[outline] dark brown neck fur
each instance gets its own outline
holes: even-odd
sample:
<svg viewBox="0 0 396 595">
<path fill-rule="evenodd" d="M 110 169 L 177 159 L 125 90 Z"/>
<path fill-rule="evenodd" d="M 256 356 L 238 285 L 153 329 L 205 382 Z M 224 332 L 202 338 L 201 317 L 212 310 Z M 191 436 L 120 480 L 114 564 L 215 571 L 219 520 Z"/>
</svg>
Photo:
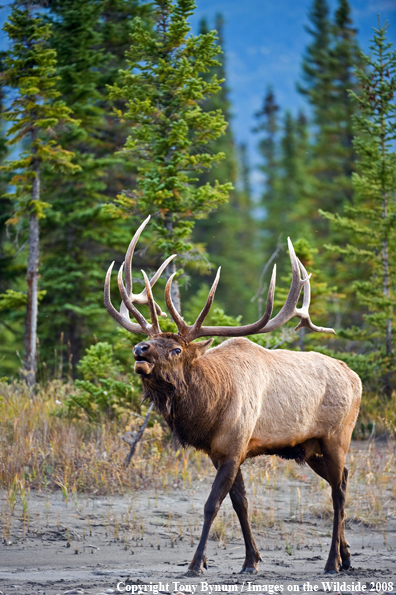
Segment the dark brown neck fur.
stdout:
<svg viewBox="0 0 396 595">
<path fill-rule="evenodd" d="M 210 451 L 210 443 L 221 421 L 224 411 L 228 404 L 231 391 L 230 375 L 223 375 L 210 351 L 192 362 L 186 361 L 183 366 L 183 371 L 173 375 L 167 374 L 163 369 L 159 373 L 142 379 L 146 398 L 153 402 L 183 446 L 191 445 L 206 452 Z"/>
</svg>

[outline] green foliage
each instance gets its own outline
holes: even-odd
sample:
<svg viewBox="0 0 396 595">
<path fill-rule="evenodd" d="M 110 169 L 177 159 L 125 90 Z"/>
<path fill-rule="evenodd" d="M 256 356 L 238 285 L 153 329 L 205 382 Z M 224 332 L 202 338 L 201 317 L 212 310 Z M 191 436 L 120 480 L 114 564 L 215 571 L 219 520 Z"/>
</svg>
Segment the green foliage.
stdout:
<svg viewBox="0 0 396 595">
<path fill-rule="evenodd" d="M 99 326 L 102 340 L 115 336 L 116 329 L 104 308 L 102 295 L 104 263 L 113 259 L 118 247 L 121 261 L 121 250 L 130 241 L 130 230 L 121 219 L 107 216 L 104 206 L 125 185 L 134 184 L 134 169 L 113 153 L 126 141 L 125 125 L 118 125 L 108 103 L 106 84 L 115 82 L 119 79 L 118 70 L 126 63 L 118 42 L 125 44 L 131 19 L 142 11 L 134 0 L 56 0 L 51 3 L 47 18 L 51 21 L 53 33 L 50 42 L 58 57 L 58 76 L 57 88 L 64 100 L 81 123 L 79 129 L 65 130 L 60 140 L 63 147 L 73 149 L 76 163 L 81 167 L 77 174 L 59 176 L 49 167 L 45 172 L 45 196 L 52 206 L 42 226 L 43 260 L 41 284 L 48 292 L 40 310 L 39 327 L 41 356 L 50 366 L 53 358 L 53 347 L 63 337 L 62 350 L 72 357 L 72 362 L 77 363 L 82 356 L 86 347 L 91 344 Z"/>
<path fill-rule="evenodd" d="M 216 59 L 221 50 L 215 42 L 216 36 L 214 31 L 196 36 L 188 36 L 190 28 L 187 20 L 195 8 L 193 0 L 157 0 L 154 12 L 155 24 L 153 29 L 147 29 L 139 18 L 134 19 L 131 37 L 132 44 L 127 54 L 128 69 L 122 71 L 122 84 L 111 87 L 110 94 L 114 100 L 125 102 L 125 109 L 117 109 L 116 113 L 130 124 L 129 137 L 121 154 L 138 165 L 137 188 L 121 194 L 117 199 L 118 205 L 132 213 L 154 214 L 153 227 L 156 234 L 155 245 L 165 256 L 177 252 L 184 261 L 195 256 L 201 260 L 200 250 L 192 252 L 193 246 L 188 240 L 194 225 L 194 220 L 204 216 L 228 198 L 231 183 L 197 186 L 198 175 L 225 157 L 222 153 L 211 154 L 209 144 L 225 132 L 226 123 L 220 111 L 204 112 L 201 101 L 220 90 L 220 82 L 214 74 L 208 82 L 200 75 L 219 63 Z"/>
<path fill-rule="evenodd" d="M 123 368 L 116 359 L 111 345 L 105 342 L 99 342 L 88 349 L 78 366 L 78 370 L 84 379 L 75 381 L 76 394 L 71 394 L 65 399 L 63 412 L 72 417 L 78 417 L 85 412 L 91 421 L 99 421 L 103 415 L 111 419 L 118 418 L 126 411 L 135 411 L 140 412 L 139 396 L 141 391 L 141 386 L 137 375 L 123 374 Z"/>
<path fill-rule="evenodd" d="M 27 294 L 23 292 L 8 289 L 4 294 L 0 294 L 0 311 L 9 310 L 14 310 L 18 308 L 26 308 L 27 300 Z M 38 292 L 38 301 L 40 302 L 46 294 L 46 290 L 41 290 L 43 291 Z"/>
<path fill-rule="evenodd" d="M 32 181 L 36 176 L 36 169 L 40 164 L 47 163 L 58 171 L 76 171 L 79 167 L 71 162 L 74 153 L 63 148 L 54 140 L 56 127 L 59 123 L 76 125 L 76 121 L 70 117 L 71 111 L 59 97 L 60 93 L 56 88 L 56 53 L 46 45 L 51 33 L 50 25 L 45 23 L 42 18 L 32 16 L 28 8 L 18 9 L 15 5 L 4 29 L 13 44 L 4 61 L 4 71 L 2 75 L 2 83 L 18 91 L 8 110 L 3 113 L 3 118 L 12 125 L 7 129 L 8 145 L 15 145 L 25 139 L 29 139 L 29 148 L 18 155 L 16 159 L 5 163 L 2 167 L 3 171 L 18 172 L 11 178 L 10 183 L 15 189 L 7 195 L 14 201 L 15 212 L 13 217 L 7 222 L 16 224 L 21 216 L 34 213 L 38 218 L 44 217 L 44 211 L 49 205 L 40 199 L 32 201 Z"/>
<path fill-rule="evenodd" d="M 394 307 L 396 284 L 396 156 L 394 149 L 396 134 L 396 106 L 395 102 L 396 82 L 396 53 L 386 39 L 386 25 L 376 29 L 371 47 L 372 57 L 364 56 L 367 70 L 357 70 L 361 88 L 359 95 L 352 93 L 358 108 L 354 121 L 355 138 L 354 145 L 358 155 L 357 170 L 353 177 L 355 192 L 354 204 L 345 208 L 345 217 L 326 212 L 321 213 L 337 229 L 342 229 L 349 241 L 345 246 L 332 244 L 327 247 L 331 252 L 340 254 L 348 261 L 364 263 L 364 275 L 354 280 L 352 288 L 364 312 L 364 324 L 359 334 L 364 354 L 362 361 L 366 363 L 366 369 L 361 372 L 373 387 L 379 383 L 389 399 L 396 384 L 393 330 L 396 322 Z"/>
<path fill-rule="evenodd" d="M 223 134 L 212 143 L 212 151 L 224 153 L 225 158 L 210 170 L 202 173 L 199 178 L 201 184 L 214 184 L 217 180 L 221 183 L 231 182 L 235 188 L 230 193 L 228 202 L 219 206 L 215 212 L 196 223 L 192 238 L 200 245 L 204 246 L 214 267 L 222 266 L 221 279 L 216 292 L 216 303 L 221 305 L 227 313 L 236 316 L 242 314 L 245 321 L 253 320 L 257 313 L 256 306 L 251 303 L 251 298 L 256 290 L 263 258 L 263 254 L 259 247 L 259 227 L 253 215 L 253 205 L 249 184 L 249 166 L 246 146 L 236 146 L 231 123 Z M 202 76 L 209 81 L 214 74 L 222 81 L 220 92 L 207 98 L 202 104 L 203 109 L 208 112 L 219 110 L 224 114 L 226 121 L 231 122 L 232 118 L 229 90 L 226 81 L 226 60 L 224 54 L 218 56 L 219 65 L 213 67 Z M 202 277 L 195 274 L 191 276 L 189 291 L 183 292 L 183 303 L 189 304 L 202 284 Z M 214 24 L 218 34 L 218 46 L 223 47 L 223 17 L 217 14 Z M 205 283 L 210 283 L 213 278 L 213 270 L 205 269 L 199 273 L 204 274 Z M 208 33 L 208 24 L 204 19 L 200 25 L 200 34 Z"/>
<path fill-rule="evenodd" d="M 311 199 L 316 212 L 319 200 L 321 207 L 329 210 L 339 207 L 352 198 L 351 174 L 354 169 L 355 154 L 352 143 L 352 127 L 353 105 L 348 95 L 350 89 L 356 90 L 357 86 L 355 67 L 361 63 L 359 48 L 356 39 L 356 32 L 350 16 L 351 11 L 348 0 L 338 0 L 338 6 L 332 21 L 330 18 L 327 0 L 314 0 L 309 16 L 311 23 L 307 30 L 312 40 L 307 48 L 302 65 L 304 83 L 298 88 L 307 98 L 313 109 L 313 121 L 316 126 L 314 151 L 312 155 L 309 169 L 314 181 L 314 190 Z M 317 217 L 315 212 L 316 224 L 322 235 L 328 233 L 325 222 Z"/>
<path fill-rule="evenodd" d="M 8 145 L 22 145 L 24 149 L 13 161 L 5 161 L 0 169 L 13 175 L 9 181 L 12 189 L 6 196 L 12 205 L 13 215 L 6 223 L 16 225 L 18 234 L 25 235 L 28 220 L 28 232 L 29 254 L 27 266 L 27 295 L 25 337 L 25 360 L 26 380 L 31 387 L 36 383 L 37 349 L 38 274 L 39 260 L 39 221 L 45 217 L 45 212 L 50 205 L 43 198 L 41 192 L 41 175 L 44 168 L 51 168 L 58 176 L 61 171 L 77 172 L 80 166 L 72 162 L 73 152 L 57 144 L 60 125 L 72 127 L 79 123 L 71 118 L 71 111 L 59 97 L 60 93 L 56 88 L 56 52 L 47 46 L 51 33 L 51 26 L 43 22 L 43 18 L 36 16 L 37 6 L 26 4 L 19 8 L 18 3 L 14 3 L 10 16 L 3 28 L 12 43 L 11 48 L 4 60 L 4 70 L 1 77 L 3 85 L 15 91 L 8 110 L 4 112 L 3 117 L 10 125 L 7 131 Z"/>
<path fill-rule="evenodd" d="M 271 256 L 278 245 L 276 260 L 281 279 L 289 276 L 289 263 L 285 249 L 286 236 L 290 236 L 294 245 L 302 240 L 306 241 L 317 255 L 313 270 L 308 264 L 307 269 L 313 273 L 313 287 L 317 287 L 319 302 L 312 300 L 313 308 L 318 304 L 316 316 L 320 314 L 323 325 L 338 328 L 347 322 L 356 324 L 357 318 L 353 306 L 357 304 L 350 291 L 346 294 L 344 288 L 350 276 L 350 269 L 343 260 L 341 254 L 324 252 L 323 245 L 330 242 L 341 247 L 347 236 L 341 227 L 331 226 L 320 214 L 320 209 L 334 214 L 347 204 L 351 207 L 352 193 L 352 173 L 355 169 L 356 151 L 352 143 L 353 102 L 348 94 L 348 89 L 357 90 L 358 82 L 354 68 L 362 63 L 356 39 L 356 31 L 351 20 L 348 0 L 338 0 L 335 14 L 331 16 L 327 0 L 313 0 L 309 13 L 309 25 L 306 29 L 311 38 L 302 60 L 302 81 L 298 88 L 312 106 L 309 120 L 301 113 L 296 117 L 286 113 L 283 119 L 278 116 L 279 110 L 272 89 L 268 90 L 262 110 L 258 114 L 257 130 L 260 134 L 260 148 L 263 158 L 262 169 L 266 177 L 262 204 L 267 213 L 263 243 L 266 253 Z M 328 341 L 328 337 L 316 335 L 316 344 Z M 314 341 L 313 335 L 306 335 L 307 342 Z"/>
</svg>

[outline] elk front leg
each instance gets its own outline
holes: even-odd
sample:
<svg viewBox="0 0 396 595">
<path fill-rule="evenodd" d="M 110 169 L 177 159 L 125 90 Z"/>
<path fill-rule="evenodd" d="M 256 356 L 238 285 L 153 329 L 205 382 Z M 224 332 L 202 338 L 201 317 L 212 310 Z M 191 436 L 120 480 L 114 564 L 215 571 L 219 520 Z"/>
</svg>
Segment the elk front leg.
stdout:
<svg viewBox="0 0 396 595">
<path fill-rule="evenodd" d="M 204 522 L 200 541 L 192 561 L 189 566 L 189 570 L 186 576 L 196 576 L 201 574 L 207 566 L 205 552 L 209 532 L 212 524 L 224 499 L 232 487 L 239 468 L 239 462 L 234 459 L 230 459 L 218 465 L 218 469 L 209 497 L 205 503 L 204 512 Z"/>
<path fill-rule="evenodd" d="M 235 511 L 238 517 L 241 527 L 245 543 L 246 552 L 245 557 L 245 561 L 240 572 L 242 573 L 257 574 L 258 570 L 258 562 L 262 559 L 255 542 L 252 532 L 248 516 L 248 503 L 241 469 L 239 468 L 233 485 L 230 491 L 230 497 Z"/>
</svg>

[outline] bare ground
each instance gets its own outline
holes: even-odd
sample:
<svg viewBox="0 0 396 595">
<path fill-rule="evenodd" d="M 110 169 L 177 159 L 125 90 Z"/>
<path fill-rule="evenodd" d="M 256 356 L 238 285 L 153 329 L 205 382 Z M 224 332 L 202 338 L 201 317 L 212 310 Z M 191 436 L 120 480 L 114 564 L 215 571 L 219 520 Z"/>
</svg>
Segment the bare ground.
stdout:
<svg viewBox="0 0 396 595">
<path fill-rule="evenodd" d="M 23 501 L 18 498 L 11 515 L 10 493 L 3 492 L 0 499 L 3 541 L 0 547 L 0 591 L 4 594 L 61 594 L 69 592 L 93 594 L 117 592 L 117 584 L 146 588 L 155 595 L 155 584 L 161 592 L 195 592 L 210 592 L 209 585 L 235 592 L 288 592 L 288 584 L 295 591 L 305 592 L 317 585 L 319 592 L 325 590 L 326 582 L 339 581 L 328 586 L 332 592 L 346 591 L 365 592 L 396 591 L 396 494 L 394 446 L 384 443 L 379 445 L 355 444 L 349 453 L 350 487 L 347 509 L 347 535 L 352 555 L 352 568 L 335 576 L 323 574 L 330 543 L 332 523 L 330 488 L 306 467 L 297 467 L 294 462 L 284 462 L 274 458 L 258 459 L 244 466 L 254 532 L 262 557 L 258 576 L 237 575 L 244 560 L 244 546 L 237 520 L 228 498 L 215 522 L 208 545 L 208 569 L 202 577 L 188 579 L 185 575 L 199 538 L 205 501 L 212 479 L 204 474 L 174 478 L 162 489 L 131 492 L 123 496 L 91 497 L 73 494 L 30 492 Z"/>
</svg>

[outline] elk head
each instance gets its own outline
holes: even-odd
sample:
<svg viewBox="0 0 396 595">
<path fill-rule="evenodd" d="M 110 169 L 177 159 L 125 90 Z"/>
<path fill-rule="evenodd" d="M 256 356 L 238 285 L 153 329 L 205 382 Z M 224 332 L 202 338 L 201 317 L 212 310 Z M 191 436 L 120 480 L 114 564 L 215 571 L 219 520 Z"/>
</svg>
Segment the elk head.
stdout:
<svg viewBox="0 0 396 595">
<path fill-rule="evenodd" d="M 235 327 L 220 327 L 202 326 L 213 302 L 220 275 L 219 267 L 205 305 L 193 325 L 187 325 L 175 307 L 171 297 L 171 287 L 175 272 L 168 280 L 165 291 L 165 298 L 168 309 L 178 329 L 178 333 L 161 333 L 158 316 L 166 316 L 153 298 L 152 288 L 168 264 L 176 255 L 167 258 L 150 281 L 143 270 L 145 289 L 138 296 L 132 293 L 132 274 L 131 267 L 134 250 L 141 233 L 149 221 L 150 215 L 141 225 L 135 234 L 127 251 L 125 261 L 118 271 L 118 285 L 122 300 L 120 311 L 116 310 L 110 300 L 110 279 L 114 261 L 110 266 L 106 276 L 104 296 L 105 307 L 112 317 L 131 333 L 142 333 L 148 335 L 149 339 L 141 342 L 134 347 L 135 371 L 148 380 L 152 375 L 166 377 L 178 370 L 182 371 L 197 358 L 204 354 L 213 339 L 192 343 L 197 338 L 218 336 L 229 337 L 239 337 L 270 332 L 278 328 L 295 316 L 299 317 L 300 321 L 296 328 L 307 327 L 316 332 L 334 332 L 333 329 L 318 327 L 312 323 L 308 312 L 310 301 L 310 277 L 296 255 L 292 243 L 288 237 L 288 244 L 292 270 L 292 282 L 286 302 L 278 314 L 271 319 L 274 298 L 276 274 L 276 264 L 273 269 L 264 315 L 256 323 Z M 151 325 L 134 305 L 147 304 L 150 311 Z M 296 308 L 302 288 L 304 292 L 302 308 Z M 129 312 L 135 317 L 136 322 L 130 321 Z M 123 270 L 125 275 L 125 285 L 123 279 Z"/>
</svg>

